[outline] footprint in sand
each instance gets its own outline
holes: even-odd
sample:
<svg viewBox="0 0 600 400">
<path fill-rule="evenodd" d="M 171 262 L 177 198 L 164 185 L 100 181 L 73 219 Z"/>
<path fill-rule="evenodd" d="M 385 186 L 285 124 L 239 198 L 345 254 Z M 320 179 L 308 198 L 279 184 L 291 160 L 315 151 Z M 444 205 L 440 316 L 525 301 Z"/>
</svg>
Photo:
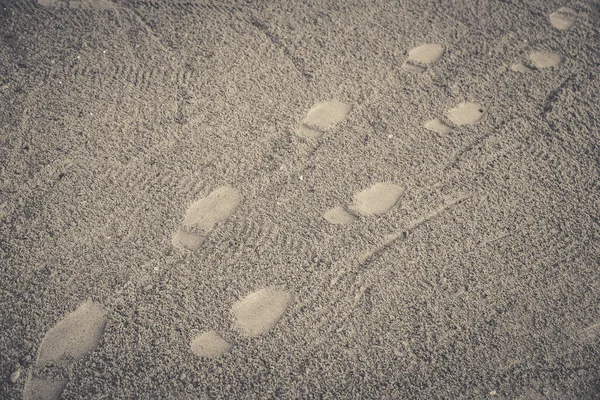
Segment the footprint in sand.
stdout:
<svg viewBox="0 0 600 400">
<path fill-rule="evenodd" d="M 317 139 L 323 135 L 327 130 L 332 128 L 339 123 L 346 119 L 352 108 L 352 106 L 346 103 L 337 101 L 331 101 L 315 105 L 308 113 L 298 131 L 298 135 L 302 137 Z"/>
<path fill-rule="evenodd" d="M 35 365 L 35 369 L 56 367 L 64 368 L 82 359 L 97 347 L 103 334 L 107 319 L 105 310 L 99 303 L 91 302 L 85 302 L 74 311 L 66 316 L 47 332 L 41 343 Z M 63 379 L 38 376 L 31 372 L 24 386 L 23 400 L 55 400 L 59 399 L 66 385 L 67 381 Z"/>
<path fill-rule="evenodd" d="M 457 127 L 468 125 L 472 125 L 480 121 L 484 116 L 487 110 L 482 104 L 473 102 L 464 102 L 447 112 L 447 117 L 448 123 L 439 119 L 433 119 L 428 121 L 423 125 L 426 129 L 440 133 L 447 134 L 453 131 L 454 127 L 451 124 Z"/>
<path fill-rule="evenodd" d="M 352 208 L 361 214 L 366 216 L 385 213 L 394 208 L 398 203 L 401 196 L 405 193 L 405 188 L 395 184 L 387 183 L 377 183 L 362 191 L 355 194 L 353 198 Z"/>
<path fill-rule="evenodd" d="M 409 56 L 402 66 L 403 69 L 410 72 L 422 73 L 427 69 L 430 64 L 438 60 L 444 53 L 445 49 L 443 45 L 439 44 L 432 44 L 428 43 L 417 47 L 409 51 Z"/>
<path fill-rule="evenodd" d="M 394 208 L 398 203 L 401 197 L 405 193 L 405 188 L 395 184 L 389 183 L 377 183 L 364 190 L 354 194 L 352 204 L 347 208 L 340 206 L 330 209 L 323 214 L 323 218 L 332 224 L 345 225 L 358 220 L 357 214 L 367 216 L 386 213 Z"/>
<path fill-rule="evenodd" d="M 554 28 L 561 30 L 566 30 L 570 28 L 574 24 L 576 15 L 576 11 L 568 7 L 562 7 L 557 11 L 550 14 L 549 18 L 551 23 Z"/>
<path fill-rule="evenodd" d="M 227 186 L 223 186 L 214 190 L 207 196 L 195 202 L 188 208 L 181 227 L 172 235 L 172 244 L 175 248 L 195 251 L 200 247 L 217 224 L 226 220 L 234 213 L 241 200 L 241 195 L 238 189 Z"/>
<path fill-rule="evenodd" d="M 537 70 L 556 67 L 560 64 L 562 60 L 562 56 L 556 53 L 552 52 L 546 52 L 534 51 L 529 55 L 530 62 L 530 66 L 520 62 L 511 65 L 511 70 L 522 73 L 528 73 Z"/>
<path fill-rule="evenodd" d="M 38 0 L 38 4 L 41 6 L 51 8 L 91 9 L 100 10 L 113 10 L 117 9 L 117 6 L 109 0 Z"/>
<path fill-rule="evenodd" d="M 323 214 L 323 218 L 332 224 L 339 225 L 346 225 L 356 221 L 358 218 L 357 216 L 350 212 L 343 206 L 337 206 L 330 209 Z"/>
<path fill-rule="evenodd" d="M 229 351 L 233 346 L 224 339 L 215 331 L 211 330 L 201 334 L 192 339 L 190 345 L 192 353 L 198 356 L 209 358 L 216 358 Z"/>
<path fill-rule="evenodd" d="M 256 337 L 265 334 L 275 326 L 291 303 L 293 298 L 291 294 L 287 290 L 277 287 L 266 287 L 258 290 L 249 294 L 245 297 L 233 304 L 230 311 L 233 318 L 234 328 L 242 337 Z M 190 344 L 192 353 L 200 357 L 213 358 L 219 357 L 231 349 L 232 345 L 224 339 L 216 331 L 212 330 L 203 333 L 193 338 Z"/>
</svg>

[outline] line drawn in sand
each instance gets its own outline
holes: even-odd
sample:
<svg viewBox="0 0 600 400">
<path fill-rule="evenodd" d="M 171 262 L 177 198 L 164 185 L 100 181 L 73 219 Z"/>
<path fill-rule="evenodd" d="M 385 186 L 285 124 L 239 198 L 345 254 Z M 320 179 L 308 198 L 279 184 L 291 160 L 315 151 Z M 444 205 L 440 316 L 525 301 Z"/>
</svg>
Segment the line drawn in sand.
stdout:
<svg viewBox="0 0 600 400">
<path fill-rule="evenodd" d="M 323 218 L 332 224 L 345 225 L 357 221 L 360 215 L 367 216 L 386 213 L 390 211 L 397 206 L 400 199 L 406 190 L 404 187 L 390 183 L 375 183 L 370 187 L 354 194 L 352 204 L 347 207 L 341 206 L 334 207 L 328 210 L 323 214 Z"/>
<path fill-rule="evenodd" d="M 351 271 L 357 271 L 362 269 L 374 259 L 378 255 L 385 251 L 393 244 L 401 240 L 405 240 L 410 232 L 416 229 L 425 223 L 437 217 L 447 210 L 460 203 L 472 197 L 471 193 L 457 196 L 453 199 L 446 201 L 440 206 L 424 216 L 414 220 L 401 229 L 391 234 L 385 236 L 382 242 L 373 248 L 362 253 L 358 257 L 352 261 L 345 260 L 344 264 L 350 265 L 350 267 L 344 267 L 338 270 L 335 277 L 330 282 L 330 286 L 335 286 L 342 277 Z"/>
<path fill-rule="evenodd" d="M 306 117 L 302 123 L 297 133 L 301 137 L 316 139 L 321 137 L 325 132 L 346 119 L 352 109 L 351 105 L 346 103 L 334 100 L 317 104 L 310 109 Z"/>
<path fill-rule="evenodd" d="M 74 311 L 68 314 L 47 332 L 40 346 L 34 369 L 49 368 L 64 368 L 82 359 L 94 350 L 98 345 L 102 337 L 107 320 L 107 314 L 103 307 L 98 303 L 88 301 L 83 303 Z M 67 383 L 67 379 L 39 376 L 35 370 L 29 374 L 24 389 L 23 400 L 59 400 Z"/>
<path fill-rule="evenodd" d="M 518 62 L 511 65 L 511 70 L 521 73 L 528 73 L 537 70 L 552 68 L 558 66 L 562 60 L 562 56 L 557 53 L 551 52 L 533 51 L 529 56 L 530 63 L 527 65 L 522 62 Z"/>
<path fill-rule="evenodd" d="M 452 132 L 456 127 L 460 127 L 466 125 L 472 125 L 477 123 L 485 116 L 487 109 L 484 105 L 474 102 L 463 102 L 454 108 L 447 111 L 447 120 L 443 120 L 438 118 L 427 121 L 424 125 L 426 129 L 440 133 L 445 134 Z"/>
<path fill-rule="evenodd" d="M 402 64 L 402 67 L 405 71 L 419 73 L 425 72 L 430 64 L 438 60 L 444 54 L 445 50 L 444 46 L 440 44 L 427 43 L 410 50 L 408 59 Z"/>
<path fill-rule="evenodd" d="M 183 221 L 181 225 L 172 236 L 172 244 L 175 248 L 183 250 L 184 249 L 194 251 L 199 249 L 208 236 L 215 228 L 218 224 L 223 222 L 229 218 L 236 210 L 241 200 L 241 195 L 239 190 L 229 186 L 223 186 L 214 190 L 207 196 L 194 202 L 187 210 Z"/>
<path fill-rule="evenodd" d="M 293 300 L 292 293 L 280 287 L 270 286 L 252 292 L 232 305 L 230 311 L 233 318 L 233 326 L 235 331 L 243 337 L 257 337 L 265 334 L 273 328 L 281 318 Z M 192 353 L 198 356 L 208 358 L 216 358 L 228 352 L 233 346 L 214 330 L 210 330 L 202 333 L 193 338 L 190 344 Z"/>
</svg>

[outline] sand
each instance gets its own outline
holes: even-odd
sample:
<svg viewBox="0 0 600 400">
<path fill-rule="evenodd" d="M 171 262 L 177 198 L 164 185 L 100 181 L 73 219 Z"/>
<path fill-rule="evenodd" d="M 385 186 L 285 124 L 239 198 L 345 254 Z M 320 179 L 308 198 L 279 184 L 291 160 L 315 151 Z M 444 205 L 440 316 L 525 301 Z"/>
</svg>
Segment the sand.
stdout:
<svg viewBox="0 0 600 400">
<path fill-rule="evenodd" d="M 3 0 L 0 4 L 0 293 L 2 304 L 0 339 L 0 399 L 238 399 L 277 398 L 454 399 L 600 399 L 600 257 L 599 180 L 600 6 L 597 1 L 513 0 L 415 1 L 313 1 Z"/>
</svg>

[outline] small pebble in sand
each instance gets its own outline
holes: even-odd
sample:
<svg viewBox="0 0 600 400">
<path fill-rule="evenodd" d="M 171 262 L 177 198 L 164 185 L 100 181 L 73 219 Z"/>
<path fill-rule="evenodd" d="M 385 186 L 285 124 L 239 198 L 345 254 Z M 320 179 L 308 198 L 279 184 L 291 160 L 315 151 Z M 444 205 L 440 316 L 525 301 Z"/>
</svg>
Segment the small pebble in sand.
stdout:
<svg viewBox="0 0 600 400">
<path fill-rule="evenodd" d="M 12 372 L 9 379 L 10 379 L 10 382 L 14 384 L 15 383 L 18 381 L 21 373 L 20 368 L 17 368 L 16 370 Z"/>
<path fill-rule="evenodd" d="M 497 392 L 494 390 L 493 390 L 489 392 L 490 395 L 495 396 Z"/>
</svg>

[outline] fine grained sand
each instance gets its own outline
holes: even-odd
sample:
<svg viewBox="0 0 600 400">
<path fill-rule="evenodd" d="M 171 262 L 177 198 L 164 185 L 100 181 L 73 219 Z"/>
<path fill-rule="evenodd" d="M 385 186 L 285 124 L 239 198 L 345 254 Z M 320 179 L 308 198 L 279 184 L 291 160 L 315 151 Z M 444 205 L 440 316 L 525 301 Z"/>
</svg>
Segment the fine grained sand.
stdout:
<svg viewBox="0 0 600 400">
<path fill-rule="evenodd" d="M 599 180 L 600 5 L 595 0 L 363 1 L 218 2 L 171 0 L 4 0 L 0 2 L 0 295 L 2 306 L 0 337 L 0 399 L 388 398 L 393 399 L 600 399 L 600 266 Z"/>
</svg>

